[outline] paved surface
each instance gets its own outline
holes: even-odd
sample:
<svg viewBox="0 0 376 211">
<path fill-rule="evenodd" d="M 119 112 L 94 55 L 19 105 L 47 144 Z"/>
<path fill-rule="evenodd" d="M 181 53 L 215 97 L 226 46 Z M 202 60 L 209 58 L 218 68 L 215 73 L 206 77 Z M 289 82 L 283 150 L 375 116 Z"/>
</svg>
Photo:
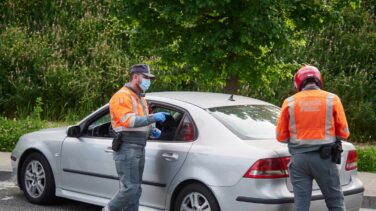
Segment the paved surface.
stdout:
<svg viewBox="0 0 376 211">
<path fill-rule="evenodd" d="M 2 152 L 0 152 L 0 171 L 12 171 L 10 160 L 10 153 Z"/>
<path fill-rule="evenodd" d="M 363 199 L 362 207 L 365 208 L 369 208 L 376 209 L 376 173 L 359 172 L 358 174 L 365 187 L 365 191 Z"/>
<path fill-rule="evenodd" d="M 64 199 L 58 200 L 57 204 L 52 206 L 41 206 L 30 204 L 26 199 L 23 194 L 19 189 L 13 182 L 14 178 L 10 178 L 11 174 L 10 153 L 0 152 L 0 211 L 21 210 L 41 211 L 54 210 L 85 210 L 100 211 L 101 209 L 100 207 L 87 204 Z M 376 211 L 376 173 L 358 172 L 358 175 L 363 183 L 364 184 L 365 190 L 362 207 L 361 211 Z"/>
<path fill-rule="evenodd" d="M 100 211 L 101 207 L 96 206 L 88 204 L 65 199 L 59 199 L 54 205 L 42 206 L 35 205 L 28 202 L 23 193 L 14 183 L 14 178 L 11 178 L 11 172 L 12 170 L 10 162 L 10 153 L 0 152 L 0 211 L 54 211 L 56 210 L 63 211 L 67 210 Z"/>
<path fill-rule="evenodd" d="M 0 181 L 0 211 L 23 211 L 27 210 L 28 211 L 54 211 L 58 210 L 60 211 L 71 210 L 96 211 L 100 211 L 101 207 L 96 206 L 84 203 L 82 203 L 70 200 L 60 199 L 52 205 L 44 206 L 35 205 L 28 202 L 24 196 L 22 191 L 18 190 L 20 189 L 13 184 L 15 183 Z"/>
</svg>

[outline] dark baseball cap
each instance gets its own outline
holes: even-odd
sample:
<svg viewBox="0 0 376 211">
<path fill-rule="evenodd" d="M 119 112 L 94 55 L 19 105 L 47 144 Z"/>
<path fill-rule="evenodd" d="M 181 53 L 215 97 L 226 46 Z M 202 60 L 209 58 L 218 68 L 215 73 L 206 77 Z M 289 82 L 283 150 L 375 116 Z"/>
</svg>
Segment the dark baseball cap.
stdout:
<svg viewBox="0 0 376 211">
<path fill-rule="evenodd" d="M 154 75 L 150 73 L 150 69 L 148 65 L 146 64 L 135 64 L 137 65 L 133 65 L 131 69 L 131 73 L 138 74 L 142 74 L 148 78 L 153 79 L 151 80 L 155 79 L 155 76 Z"/>
</svg>

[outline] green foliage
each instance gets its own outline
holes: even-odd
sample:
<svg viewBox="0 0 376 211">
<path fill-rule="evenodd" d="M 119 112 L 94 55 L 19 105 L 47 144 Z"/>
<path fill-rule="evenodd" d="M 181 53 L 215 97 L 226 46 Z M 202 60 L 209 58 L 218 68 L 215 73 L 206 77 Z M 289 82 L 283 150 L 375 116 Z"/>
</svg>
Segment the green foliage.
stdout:
<svg viewBox="0 0 376 211">
<path fill-rule="evenodd" d="M 0 99 L 0 115 L 12 118 L 26 119 L 29 115 L 34 120 L 78 120 L 108 101 L 113 93 L 129 78 L 128 70 L 133 63 L 149 62 L 158 79 L 152 83 L 151 91 L 183 90 L 216 92 L 235 91 L 239 94 L 259 98 L 280 106 L 284 98 L 295 93 L 292 81 L 294 70 L 304 63 L 310 63 L 319 67 L 324 75 L 325 89 L 338 95 L 342 100 L 350 126 L 351 141 L 366 142 L 375 141 L 376 107 L 376 42 L 375 5 L 374 0 L 324 1 L 237 1 L 233 0 L 173 1 L 163 2 L 155 0 L 122 1 L 32 0 L 2 0 L 0 4 Z"/>
<path fill-rule="evenodd" d="M 41 116 L 40 116 L 43 111 L 42 106 L 43 104 L 42 99 L 43 98 L 40 97 L 36 98 L 35 107 L 34 105 L 33 115 L 32 115 L 34 119 L 40 120 L 41 118 Z"/>
<path fill-rule="evenodd" d="M 2 14 L 0 20 L 0 107 L 0 114 L 12 117 L 20 116 L 24 117 L 33 112 L 37 98 L 41 97 L 43 101 L 38 112 L 45 119 L 60 120 L 67 119 L 66 114 L 75 114 L 81 117 L 108 101 L 112 93 L 120 87 L 128 77 L 127 71 L 132 63 L 127 53 L 127 38 L 122 35 L 120 30 L 125 23 L 109 16 L 111 6 L 105 1 L 15 1 L 7 0 L 0 3 Z"/>
<path fill-rule="evenodd" d="M 374 146 L 360 146 L 362 147 L 357 147 L 358 163 L 358 170 L 361 171 L 372 172 L 376 172 L 376 147 Z"/>
<path fill-rule="evenodd" d="M 283 57 L 286 62 L 302 64 L 303 63 L 310 63 L 319 67 L 324 76 L 324 87 L 325 89 L 338 95 L 341 99 L 345 109 L 351 133 L 350 137 L 352 141 L 363 142 L 368 142 L 376 140 L 376 130 L 373 128 L 376 123 L 376 35 L 376 26 L 375 22 L 376 18 L 374 11 L 375 5 L 370 1 L 362 1 L 361 4 L 343 8 L 341 18 L 339 21 L 331 23 L 321 30 L 308 30 L 303 37 L 307 37 L 302 41 L 296 36 L 294 44 L 288 48 L 280 50 L 278 57 Z M 284 87 L 289 87 L 293 91 L 291 80 L 290 85 Z M 281 98 L 288 97 L 284 93 Z"/>
<path fill-rule="evenodd" d="M 251 87 L 257 87 L 262 81 L 264 66 L 275 64 L 274 60 L 269 58 L 275 49 L 282 48 L 290 43 L 291 35 L 311 28 L 318 29 L 331 20 L 335 18 L 343 6 L 341 1 L 297 1 L 293 2 L 287 1 L 236 1 L 232 0 L 224 1 L 209 0 L 201 1 L 171 1 L 163 2 L 156 0 L 151 1 L 123 1 L 127 13 L 127 17 L 136 21 L 130 36 L 130 45 L 133 52 L 138 55 L 158 55 L 161 59 L 161 63 L 167 66 L 174 67 L 181 66 L 184 74 L 187 69 L 196 76 L 196 80 L 206 79 L 220 82 L 219 85 L 225 81 L 225 91 L 237 92 L 239 87 L 239 79 L 244 79 Z M 277 71 L 280 76 L 285 77 L 285 71 Z M 269 72 L 268 74 L 274 74 L 277 72 Z"/>
<path fill-rule="evenodd" d="M 23 119 L 9 119 L 5 117 L 0 116 L 0 151 L 11 151 L 14 147 L 20 137 L 25 134 L 31 132 L 42 129 L 42 128 L 55 127 L 60 126 L 67 125 L 67 122 L 63 123 L 43 121 L 39 119 L 34 119 L 30 117 Z"/>
<path fill-rule="evenodd" d="M 376 140 L 376 132 L 375 128 L 376 122 L 376 82 L 368 72 L 364 71 L 355 71 L 350 77 L 343 73 L 335 75 L 327 75 L 328 78 L 332 78 L 332 81 L 327 83 L 327 89 L 339 95 L 343 104 L 346 113 L 351 135 L 351 140 L 359 142 L 368 142 L 372 140 Z"/>
</svg>

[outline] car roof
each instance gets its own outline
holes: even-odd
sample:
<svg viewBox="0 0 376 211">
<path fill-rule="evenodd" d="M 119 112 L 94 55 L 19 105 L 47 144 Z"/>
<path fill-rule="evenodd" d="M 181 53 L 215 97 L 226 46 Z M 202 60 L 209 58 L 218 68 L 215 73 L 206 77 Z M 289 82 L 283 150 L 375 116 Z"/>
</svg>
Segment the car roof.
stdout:
<svg viewBox="0 0 376 211">
<path fill-rule="evenodd" d="M 192 104 L 205 109 L 208 108 L 239 105 L 273 105 L 264 101 L 263 101 L 248 97 L 237 95 L 233 95 L 232 100 L 230 100 L 231 94 L 218 93 L 206 92 L 200 92 L 178 91 L 171 91 L 169 92 L 155 92 L 147 93 L 146 96 L 148 99 L 153 100 L 153 99 L 157 100 L 158 97 L 172 99 Z"/>
</svg>

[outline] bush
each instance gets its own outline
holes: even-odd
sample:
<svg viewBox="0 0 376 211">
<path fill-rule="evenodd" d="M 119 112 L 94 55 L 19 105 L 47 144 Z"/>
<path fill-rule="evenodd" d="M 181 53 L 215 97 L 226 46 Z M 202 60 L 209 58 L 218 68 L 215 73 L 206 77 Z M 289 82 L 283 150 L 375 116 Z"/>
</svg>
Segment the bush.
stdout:
<svg viewBox="0 0 376 211">
<path fill-rule="evenodd" d="M 58 126 L 68 125 L 68 123 L 63 122 L 49 122 L 41 120 L 36 118 L 36 119 L 29 117 L 22 119 L 9 119 L 5 117 L 0 116 L 0 151 L 12 151 L 16 144 L 19 138 L 23 135 L 27 133 L 39 130 L 43 128 L 57 127 Z"/>
<path fill-rule="evenodd" d="M 111 5 L 107 2 L 99 1 L 62 1 L 57 4 L 53 1 L 19 1 L 5 0 L 0 3 L 4 15 L 0 15 L 0 102 L 0 115 L 10 117 L 24 118 L 32 112 L 37 98 L 41 97 L 43 102 L 40 106 L 41 110 L 40 115 L 41 119 L 55 120 L 67 120 L 67 114 L 80 117 L 85 116 L 91 111 L 108 102 L 111 96 L 128 78 L 128 72 L 131 61 L 128 54 L 127 39 L 123 31 L 127 24 L 110 16 Z"/>
<path fill-rule="evenodd" d="M 376 172 L 376 147 L 374 146 L 359 146 L 358 148 L 357 146 L 358 164 L 358 171 L 375 172 Z"/>
</svg>

